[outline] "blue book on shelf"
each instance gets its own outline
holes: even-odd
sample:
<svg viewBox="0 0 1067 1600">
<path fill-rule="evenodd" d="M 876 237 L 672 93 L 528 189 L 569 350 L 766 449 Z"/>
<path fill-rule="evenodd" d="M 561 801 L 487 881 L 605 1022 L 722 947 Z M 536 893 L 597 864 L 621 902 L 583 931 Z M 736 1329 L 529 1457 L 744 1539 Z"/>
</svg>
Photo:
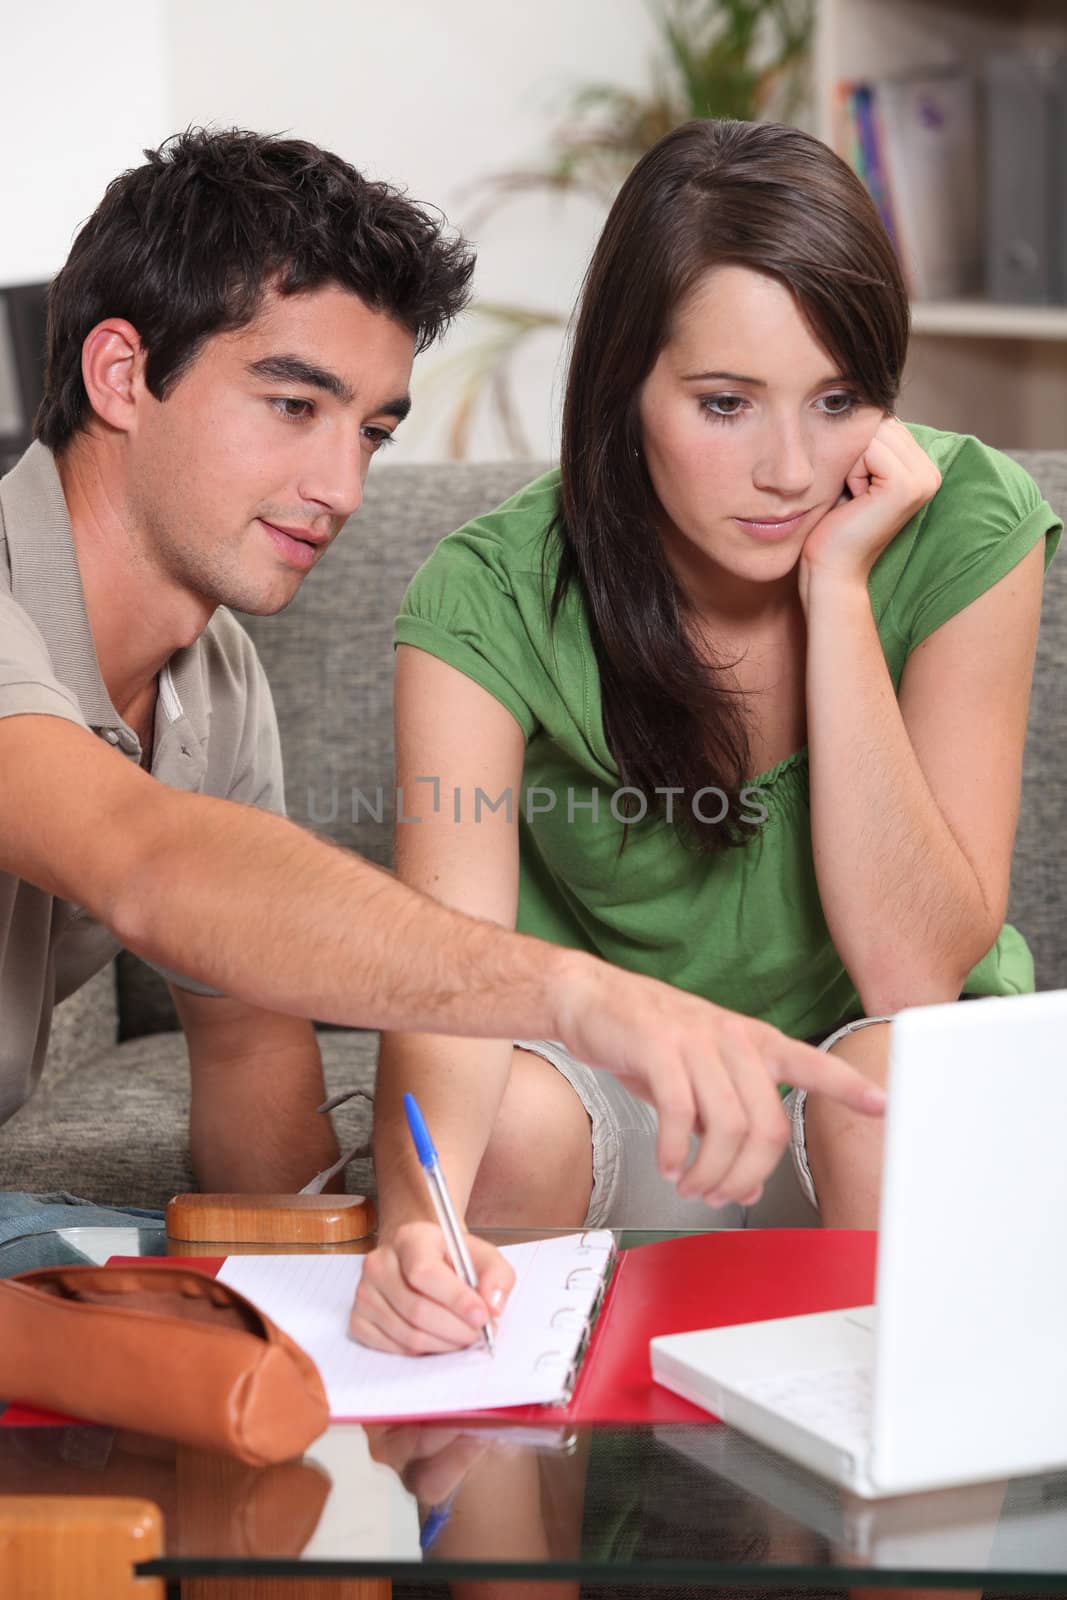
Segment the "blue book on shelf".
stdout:
<svg viewBox="0 0 1067 1600">
<path fill-rule="evenodd" d="M 852 95 L 855 123 L 863 156 L 866 185 L 878 209 L 881 219 L 895 250 L 899 253 L 897 233 L 895 225 L 887 171 L 882 154 L 880 132 L 876 109 L 876 92 L 870 84 L 861 83 L 853 86 Z"/>
</svg>

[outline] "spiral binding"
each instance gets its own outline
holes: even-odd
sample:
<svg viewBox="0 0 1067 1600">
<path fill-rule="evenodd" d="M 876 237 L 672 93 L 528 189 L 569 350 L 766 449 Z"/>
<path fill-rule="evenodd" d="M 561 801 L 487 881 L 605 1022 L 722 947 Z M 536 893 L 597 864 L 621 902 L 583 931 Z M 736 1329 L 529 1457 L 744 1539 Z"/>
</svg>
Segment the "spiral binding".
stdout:
<svg viewBox="0 0 1067 1600">
<path fill-rule="evenodd" d="M 570 1269 L 563 1287 L 569 1291 L 585 1285 L 574 1281 L 584 1274 L 593 1276 L 598 1284 L 588 1314 L 580 1313 L 575 1306 L 561 1306 L 553 1313 L 549 1324 L 551 1328 L 570 1329 L 580 1325 L 583 1331 L 572 1357 L 562 1350 L 545 1350 L 535 1359 L 534 1368 L 540 1370 L 555 1363 L 565 1370 L 561 1395 L 558 1404 L 566 1405 L 573 1396 L 581 1366 L 588 1349 L 594 1325 L 601 1309 L 614 1266 L 617 1248 L 613 1239 L 605 1251 L 599 1239 L 596 1244 L 586 1243 L 597 1235 L 588 1231 L 582 1234 L 577 1248 L 600 1258 L 600 1265 L 591 1264 Z"/>
</svg>

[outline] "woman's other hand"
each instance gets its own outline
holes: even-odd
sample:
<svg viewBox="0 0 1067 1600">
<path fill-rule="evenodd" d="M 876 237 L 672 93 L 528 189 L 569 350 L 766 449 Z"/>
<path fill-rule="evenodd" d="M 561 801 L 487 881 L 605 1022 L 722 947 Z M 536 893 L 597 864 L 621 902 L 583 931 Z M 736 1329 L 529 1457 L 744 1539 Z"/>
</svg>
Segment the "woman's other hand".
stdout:
<svg viewBox="0 0 1067 1600">
<path fill-rule="evenodd" d="M 811 583 L 830 579 L 865 583 L 876 561 L 904 525 L 935 495 L 941 484 L 941 475 L 933 461 L 898 419 L 890 415 L 882 421 L 862 454 L 850 469 L 846 481 L 848 494 L 814 526 L 801 549 L 798 577 L 801 601 L 806 606 Z"/>
</svg>

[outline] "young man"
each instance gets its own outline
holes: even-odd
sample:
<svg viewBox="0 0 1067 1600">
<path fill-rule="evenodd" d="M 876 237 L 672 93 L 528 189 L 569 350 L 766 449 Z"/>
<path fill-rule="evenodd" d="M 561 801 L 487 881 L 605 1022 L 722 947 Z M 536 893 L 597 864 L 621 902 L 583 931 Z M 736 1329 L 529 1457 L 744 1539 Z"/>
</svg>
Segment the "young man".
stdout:
<svg viewBox="0 0 1067 1600">
<path fill-rule="evenodd" d="M 744 1194 L 765 1176 L 787 1140 L 773 1079 L 820 1088 L 865 1111 L 882 1104 L 852 1069 L 760 1025 L 601 963 L 458 915 L 284 820 L 279 740 L 267 685 L 251 644 L 227 608 L 268 615 L 285 607 L 359 504 L 369 464 L 407 412 L 410 365 L 465 303 L 474 260 L 464 243 L 387 185 L 368 182 L 339 158 L 300 141 L 189 131 L 113 182 L 51 288 L 46 390 L 32 447 L 0 485 L 0 1122 L 29 1096 L 44 1059 L 53 1007 L 125 946 L 166 970 L 188 1043 L 192 1078 L 191 1143 L 197 1178 L 209 1190 L 296 1190 L 336 1155 L 332 1135 L 314 1109 L 325 1093 L 311 1016 L 338 1023 L 487 1036 L 556 1036 L 580 1057 L 618 1074 L 658 1108 L 662 1170 L 682 1169 L 693 1130 L 703 1135 L 694 1173 L 704 1188 Z"/>
</svg>

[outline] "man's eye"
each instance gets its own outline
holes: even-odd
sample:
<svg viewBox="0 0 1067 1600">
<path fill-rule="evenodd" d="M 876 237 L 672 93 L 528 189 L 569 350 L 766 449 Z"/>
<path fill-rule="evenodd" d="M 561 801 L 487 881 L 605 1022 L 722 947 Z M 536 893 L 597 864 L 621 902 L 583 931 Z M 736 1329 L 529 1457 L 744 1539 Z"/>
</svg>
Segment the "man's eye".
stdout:
<svg viewBox="0 0 1067 1600">
<path fill-rule="evenodd" d="M 393 431 L 387 429 L 370 425 L 365 425 L 362 430 L 363 435 L 375 451 L 383 446 L 389 445 L 395 442 Z"/>
<path fill-rule="evenodd" d="M 307 420 L 313 414 L 314 408 L 312 401 L 291 397 L 280 397 L 272 401 L 273 406 L 281 417 L 287 421 L 300 421 Z"/>
</svg>

